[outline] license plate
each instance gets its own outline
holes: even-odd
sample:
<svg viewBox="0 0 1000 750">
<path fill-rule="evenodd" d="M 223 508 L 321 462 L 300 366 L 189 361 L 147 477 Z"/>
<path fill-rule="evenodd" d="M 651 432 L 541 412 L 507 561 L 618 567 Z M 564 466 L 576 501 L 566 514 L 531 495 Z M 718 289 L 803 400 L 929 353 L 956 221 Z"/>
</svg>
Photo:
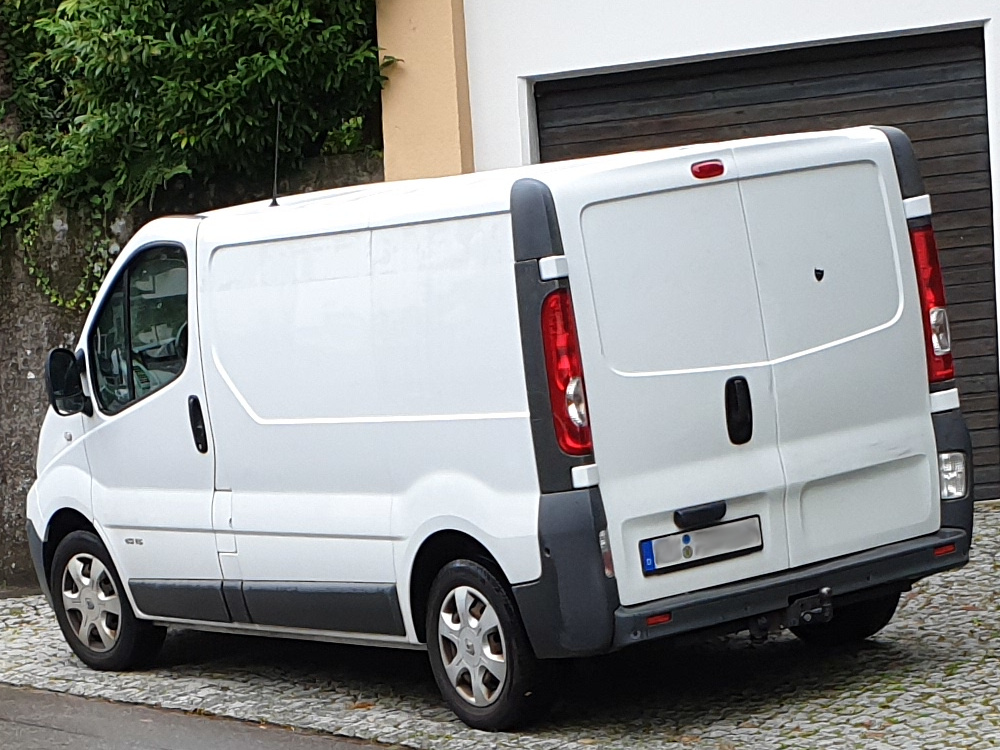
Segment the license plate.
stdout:
<svg viewBox="0 0 1000 750">
<path fill-rule="evenodd" d="M 640 542 L 640 551 L 644 575 L 650 575 L 720 560 L 753 552 L 764 548 L 760 520 L 757 515 L 700 529 L 677 533 Z"/>
</svg>

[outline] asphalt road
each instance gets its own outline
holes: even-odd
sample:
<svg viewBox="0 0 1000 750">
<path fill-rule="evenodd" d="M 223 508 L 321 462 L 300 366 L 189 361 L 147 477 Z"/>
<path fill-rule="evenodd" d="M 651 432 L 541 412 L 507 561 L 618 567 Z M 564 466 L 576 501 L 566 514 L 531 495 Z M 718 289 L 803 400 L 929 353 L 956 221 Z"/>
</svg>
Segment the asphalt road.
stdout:
<svg viewBox="0 0 1000 750">
<path fill-rule="evenodd" d="M 7 750 L 54 750 L 61 748 L 84 750 L 361 750 L 377 748 L 387 750 L 388 746 L 365 743 L 279 727 L 195 715 L 141 706 L 127 705 L 54 693 L 0 686 L 0 748 Z"/>
</svg>

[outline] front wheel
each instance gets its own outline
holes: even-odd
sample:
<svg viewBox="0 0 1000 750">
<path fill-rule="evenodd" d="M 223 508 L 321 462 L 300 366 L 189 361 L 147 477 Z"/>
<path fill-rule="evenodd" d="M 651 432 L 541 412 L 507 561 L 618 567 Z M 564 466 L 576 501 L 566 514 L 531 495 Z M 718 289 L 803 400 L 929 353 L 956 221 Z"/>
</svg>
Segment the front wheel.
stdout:
<svg viewBox="0 0 1000 750">
<path fill-rule="evenodd" d="M 81 661 L 93 669 L 118 671 L 144 666 L 158 653 L 165 635 L 165 629 L 137 619 L 125 594 L 121 581 L 106 549 L 97 536 L 89 531 L 76 531 L 65 537 L 57 547 L 53 560 L 50 585 L 53 603 L 58 622 L 68 644 Z"/>
<path fill-rule="evenodd" d="M 458 560 L 450 563 L 441 570 L 432 584 L 429 596 L 426 627 L 428 651 L 433 673 L 443 696 L 457 716 L 471 727 L 491 731 L 510 729 L 531 719 L 539 707 L 537 689 L 537 664 L 515 606 L 505 588 L 487 568 L 474 561 Z"/>
<path fill-rule="evenodd" d="M 830 622 L 792 627 L 791 631 L 799 638 L 809 644 L 824 647 L 834 647 L 863 641 L 881 630 L 889 623 L 895 613 L 901 593 L 897 592 L 835 608 Z"/>
</svg>

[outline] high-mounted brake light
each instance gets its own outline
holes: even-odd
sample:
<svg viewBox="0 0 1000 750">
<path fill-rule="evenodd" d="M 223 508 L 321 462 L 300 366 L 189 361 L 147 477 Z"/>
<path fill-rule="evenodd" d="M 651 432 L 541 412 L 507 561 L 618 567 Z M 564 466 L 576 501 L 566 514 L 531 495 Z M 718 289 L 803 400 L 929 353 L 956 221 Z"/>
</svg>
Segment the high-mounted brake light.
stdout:
<svg viewBox="0 0 1000 750">
<path fill-rule="evenodd" d="M 697 179 L 707 179 L 717 177 L 723 175 L 725 171 L 724 163 L 720 160 L 710 160 L 693 164 L 691 168 L 692 175 Z"/>
<path fill-rule="evenodd" d="M 926 344 L 929 380 L 932 384 L 954 378 L 954 366 L 951 351 L 950 331 L 946 306 L 944 287 L 936 242 L 932 227 L 928 226 L 911 229 L 910 236 L 918 279 Z"/>
<path fill-rule="evenodd" d="M 563 451 L 571 455 L 584 455 L 592 452 L 592 443 L 583 378 L 583 373 L 574 314 L 568 289 L 557 289 L 543 301 L 541 319 L 542 335 L 551 405 L 557 441 Z"/>
</svg>

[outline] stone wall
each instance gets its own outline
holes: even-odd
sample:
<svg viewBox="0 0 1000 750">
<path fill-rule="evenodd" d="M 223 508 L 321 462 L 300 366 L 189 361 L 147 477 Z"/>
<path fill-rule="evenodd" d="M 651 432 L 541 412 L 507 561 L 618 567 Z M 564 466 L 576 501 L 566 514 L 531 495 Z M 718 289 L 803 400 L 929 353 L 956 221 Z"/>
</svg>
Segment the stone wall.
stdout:
<svg viewBox="0 0 1000 750">
<path fill-rule="evenodd" d="M 68 312 L 52 305 L 36 286 L 27 269 L 23 251 L 7 230 L 0 238 L 0 422 L 0 587 L 32 585 L 34 578 L 25 538 L 25 496 L 35 476 L 35 450 L 41 421 L 47 407 L 43 376 L 45 359 L 50 348 L 74 345 L 86 314 Z M 157 198 L 155 211 L 139 210 L 116 225 L 122 227 L 120 240 L 123 245 L 133 230 L 154 214 L 190 213 L 261 197 L 266 186 L 246 186 L 234 181 L 220 181 L 211 186 L 192 188 L 179 181 Z M 282 193 L 307 191 L 382 180 L 381 160 L 363 156 L 340 156 L 311 159 L 293 176 L 281 182 Z M 81 272 L 74 217 L 58 212 L 46 229 L 33 261 L 49 270 L 57 286 L 71 293 Z"/>
<path fill-rule="evenodd" d="M 47 352 L 53 347 L 71 345 L 82 321 L 82 316 L 64 311 L 50 304 L 29 276 L 23 257 L 10 239 L 5 238 L 0 247 L 0 399 L 0 585 L 31 584 L 33 576 L 25 541 L 24 505 L 27 491 L 34 477 L 35 446 L 42 417 L 47 406 L 43 383 L 44 361 Z"/>
</svg>

